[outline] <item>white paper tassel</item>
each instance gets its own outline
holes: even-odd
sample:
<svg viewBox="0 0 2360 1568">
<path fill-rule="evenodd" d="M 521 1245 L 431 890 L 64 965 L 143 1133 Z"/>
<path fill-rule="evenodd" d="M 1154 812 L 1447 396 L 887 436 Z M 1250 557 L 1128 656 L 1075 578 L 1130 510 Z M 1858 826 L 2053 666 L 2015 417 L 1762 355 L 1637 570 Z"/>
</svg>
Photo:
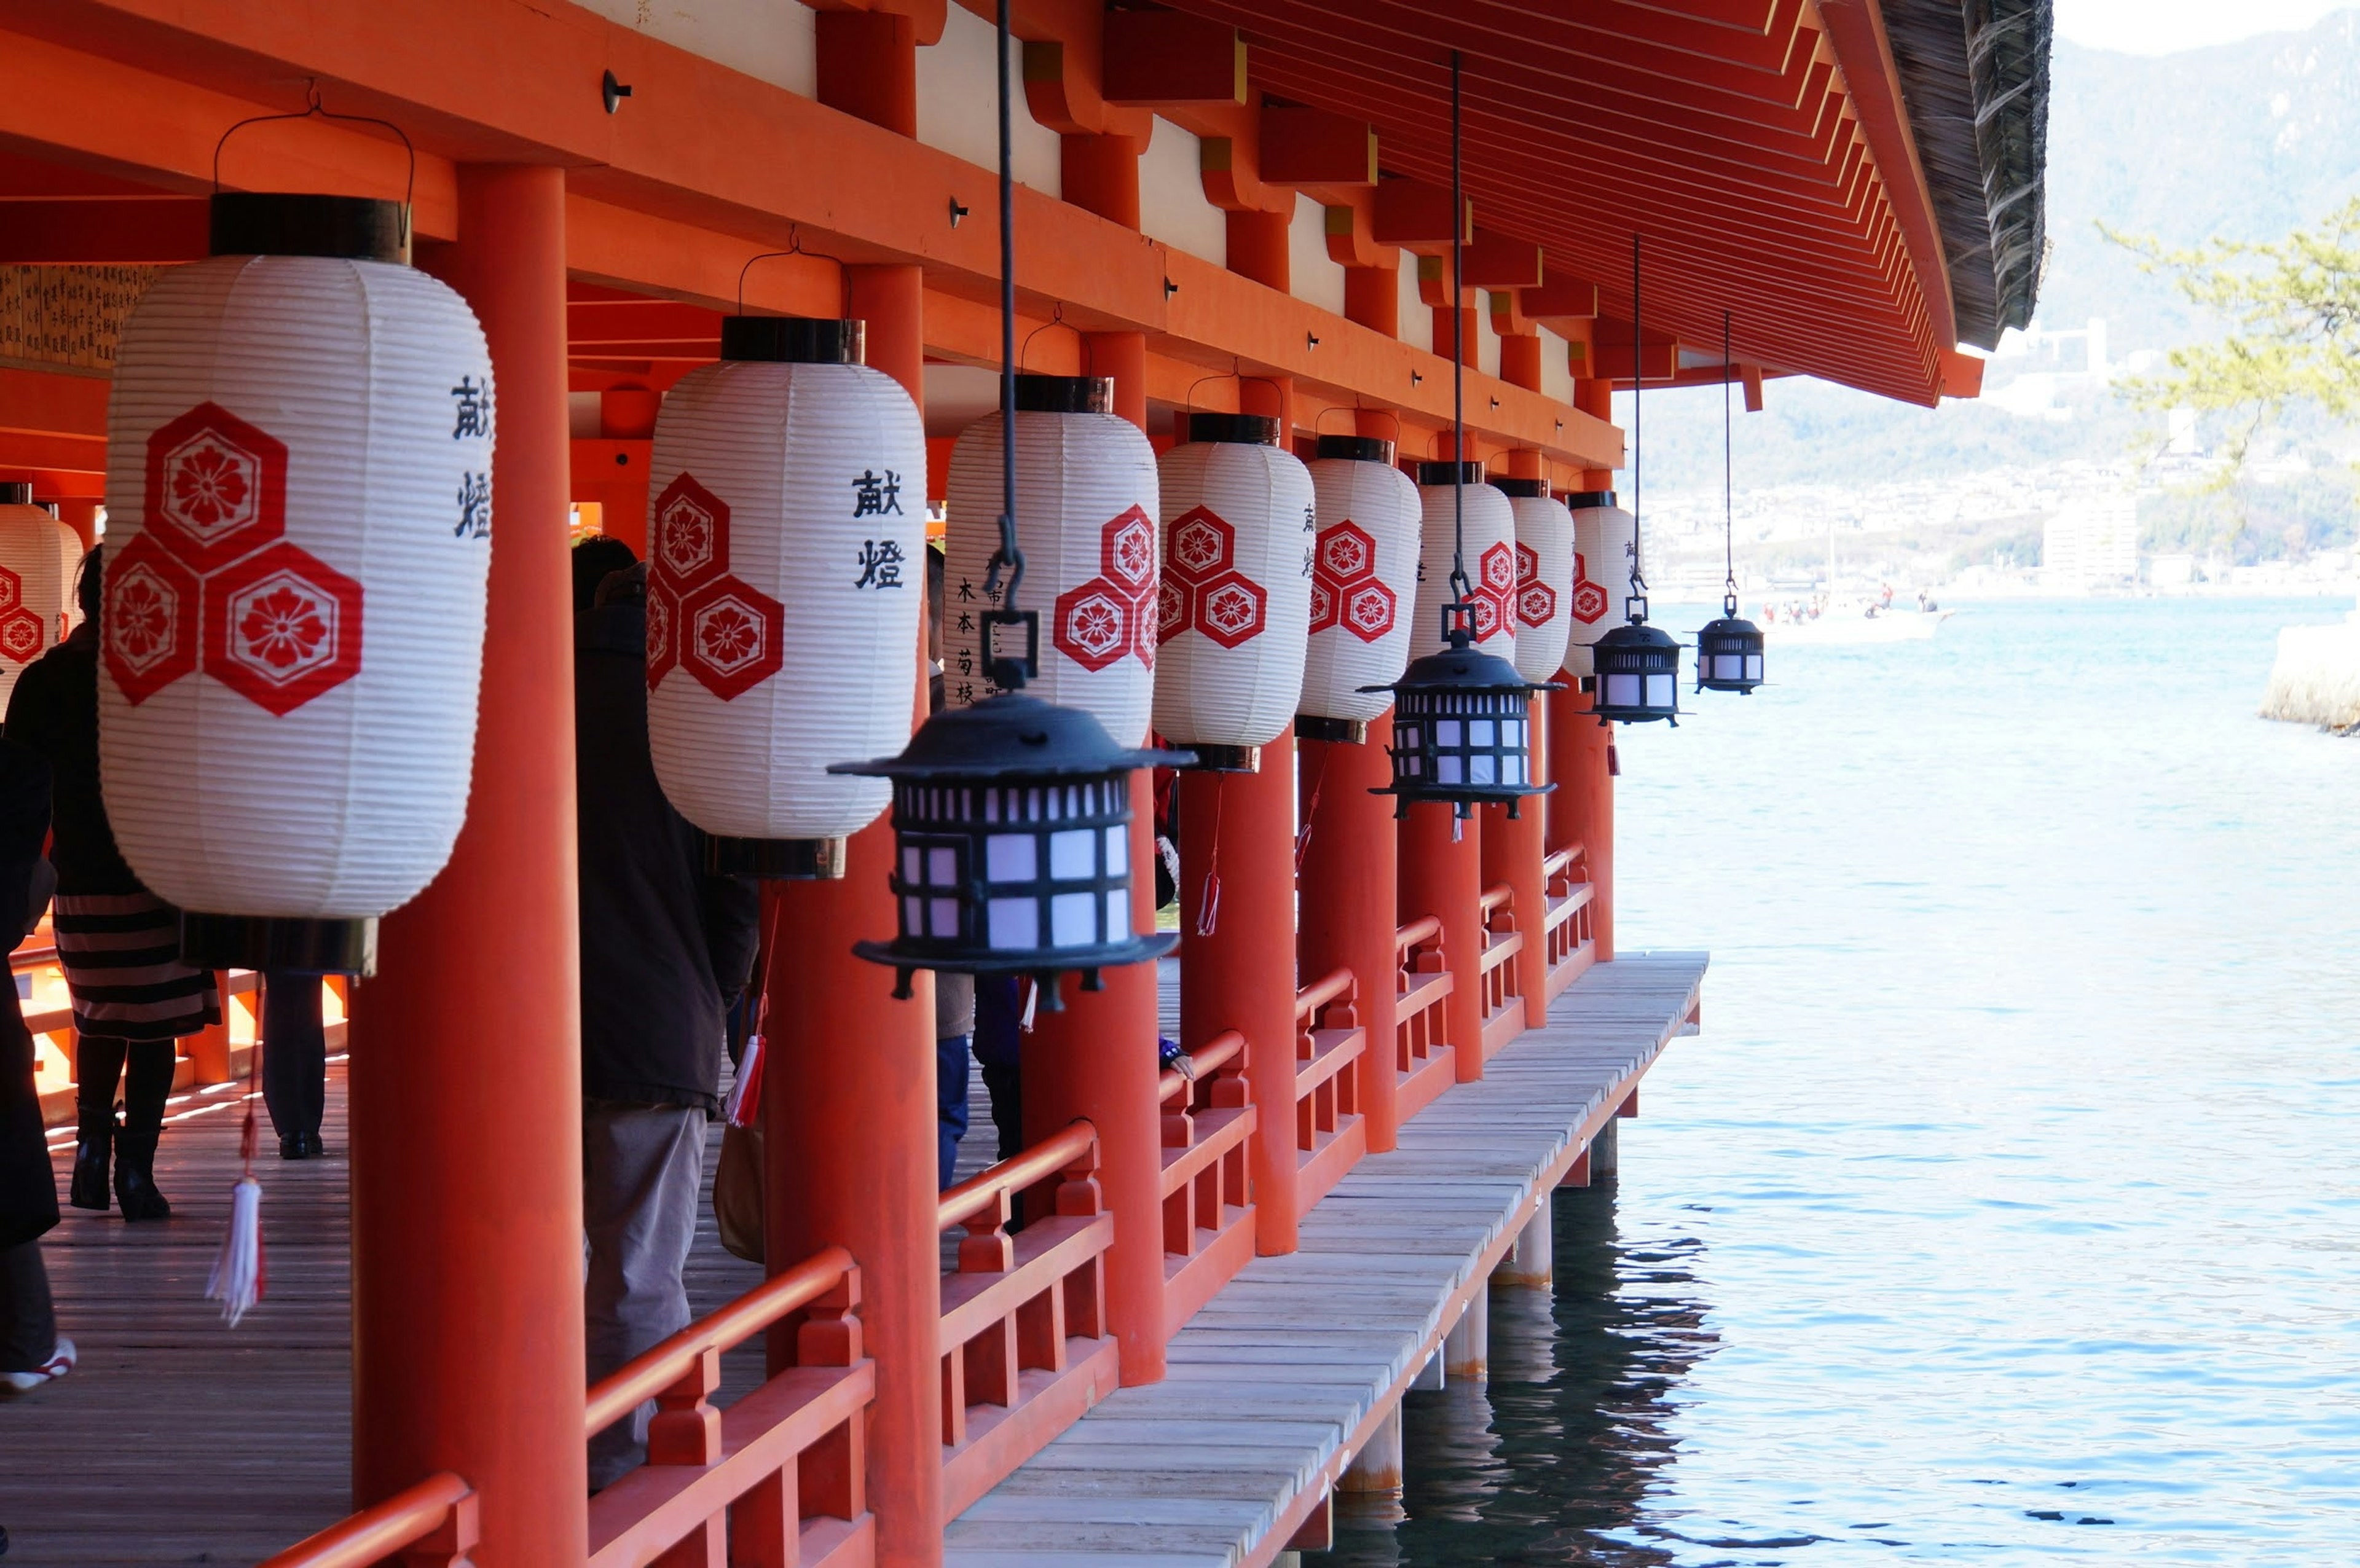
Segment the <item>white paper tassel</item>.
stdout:
<svg viewBox="0 0 2360 1568">
<path fill-rule="evenodd" d="M 759 1111 L 761 1078 L 764 1065 L 765 1039 L 761 1033 L 754 1033 L 748 1037 L 730 1092 L 725 1103 L 725 1116 L 728 1125 L 743 1128 L 751 1126 Z"/>
<path fill-rule="evenodd" d="M 252 1175 L 245 1175 L 234 1185 L 232 1216 L 209 1275 L 204 1297 L 222 1302 L 224 1322 L 233 1328 L 266 1295 L 267 1267 L 259 1218 L 260 1185 Z"/>
</svg>

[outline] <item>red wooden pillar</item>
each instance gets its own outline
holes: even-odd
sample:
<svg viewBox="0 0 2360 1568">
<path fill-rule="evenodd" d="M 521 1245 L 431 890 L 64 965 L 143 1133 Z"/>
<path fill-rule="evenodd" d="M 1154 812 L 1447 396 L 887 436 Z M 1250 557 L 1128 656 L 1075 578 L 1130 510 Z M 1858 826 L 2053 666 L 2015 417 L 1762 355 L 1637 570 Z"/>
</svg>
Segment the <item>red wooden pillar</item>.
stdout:
<svg viewBox="0 0 2360 1568">
<path fill-rule="evenodd" d="M 1292 1252 L 1296 1247 L 1295 1050 L 1295 813 L 1294 739 L 1292 725 L 1262 749 L 1260 770 L 1253 774 L 1183 773 L 1180 783 L 1182 1044 L 1193 1050 L 1224 1029 L 1238 1028 L 1248 1040 L 1248 1087 L 1258 1110 L 1249 1164 L 1255 1203 L 1257 1251 L 1264 1256 Z M 1209 931 L 1203 931 L 1208 872 L 1218 878 L 1218 901 Z"/>
<path fill-rule="evenodd" d="M 1480 964 L 1482 952 L 1480 815 L 1459 822 L 1448 804 L 1423 802 L 1411 805 L 1408 816 L 1398 822 L 1398 918 L 1404 923 L 1431 914 L 1441 920 L 1445 958 L 1455 982 L 1445 1013 L 1459 1083 L 1480 1079 L 1483 1065 Z"/>
<path fill-rule="evenodd" d="M 934 982 L 928 973 L 913 976 L 912 998 L 894 1000 L 892 970 L 855 958 L 850 946 L 858 937 L 890 937 L 897 917 L 888 883 L 893 850 L 890 819 L 884 816 L 848 840 L 842 879 L 777 883 L 766 1031 L 776 1051 L 763 1075 L 768 1174 L 765 1240 L 773 1274 L 833 1244 L 847 1247 L 862 1269 L 864 1343 L 878 1366 L 878 1389 L 867 1432 L 867 1499 L 878 1520 L 878 1562 L 900 1568 L 940 1563 L 944 1523 Z M 893 265 L 848 268 L 849 309 L 867 322 L 868 360 L 923 399 L 923 281 L 918 267 Z M 773 1372 L 792 1364 L 792 1328 L 772 1333 L 769 1355 Z M 923 668 L 912 699 L 914 723 L 927 711 Z"/>
<path fill-rule="evenodd" d="M 1487 886 L 1504 883 L 1513 890 L 1512 911 L 1524 942 L 1513 963 L 1527 1029 L 1542 1027 L 1546 1023 L 1546 881 L 1541 869 L 1546 852 L 1546 798 L 1530 796 L 1520 803 L 1518 816 L 1511 820 L 1504 806 L 1483 807 L 1480 843 L 1481 881 Z M 1536 698 L 1530 705 L 1529 763 L 1535 781 L 1546 781 L 1546 703 Z"/>
<path fill-rule="evenodd" d="M 563 173 L 553 167 L 462 166 L 457 174 L 459 239 L 436 269 L 465 295 L 486 330 L 498 392 L 488 612 L 479 721 L 467 817 L 448 866 L 423 895 L 383 921 L 378 973 L 354 1015 L 351 1064 L 355 1502 L 370 1504 L 439 1470 L 460 1474 L 480 1496 L 479 1568 L 577 1568 L 586 1556 L 577 908 L 572 672 Z"/>
<path fill-rule="evenodd" d="M 1609 378 L 1579 378 L 1575 384 L 1575 406 L 1582 412 L 1612 424 L 1613 383 Z M 1594 468 L 1583 470 L 1582 489 L 1594 491 L 1612 489 L 1613 485 L 1612 469 Z"/>
<path fill-rule="evenodd" d="M 1609 768 L 1612 729 L 1599 723 L 1592 711 L 1592 698 L 1568 681 L 1568 689 L 1548 696 L 1548 774 L 1558 785 L 1548 800 L 1549 841 L 1553 848 L 1579 844 L 1585 846 L 1589 879 L 1592 887 L 1591 916 L 1596 961 L 1606 962 L 1613 958 L 1613 788 Z"/>
<path fill-rule="evenodd" d="M 1063 983 L 1064 1012 L 1036 1011 L 1033 1031 L 1022 1042 L 1022 1094 L 1026 1141 L 1037 1143 L 1077 1117 L 1090 1118 L 1101 1136 L 1098 1179 L 1106 1208 L 1115 1216 L 1115 1239 L 1104 1265 L 1108 1314 L 1117 1337 L 1124 1385 L 1156 1382 L 1165 1375 L 1165 1316 L 1162 1205 L 1162 1129 L 1158 1094 L 1156 965 L 1144 964 L 1104 971 L 1102 991 L 1084 992 L 1074 979 Z M 1089 333 L 1084 356 L 1088 374 L 1114 376 L 1117 412 L 1143 426 L 1145 407 L 1143 333 Z M 1153 931 L 1155 919 L 1153 773 L 1142 769 L 1132 780 L 1131 849 L 1133 930 Z M 1126 142 L 1127 138 L 1067 136 L 1065 141 Z"/>
<path fill-rule="evenodd" d="M 1398 965 L 1395 954 L 1397 859 L 1392 798 L 1370 792 L 1390 783 L 1391 714 L 1371 721 L 1364 745 L 1303 741 L 1298 775 L 1303 817 L 1309 826 L 1299 877 L 1299 975 L 1313 982 L 1340 965 L 1349 965 L 1358 982 L 1357 1011 L 1368 1040 L 1360 1076 L 1360 1099 L 1371 1153 L 1394 1149 L 1399 1124 L 1395 1042 Z"/>
</svg>

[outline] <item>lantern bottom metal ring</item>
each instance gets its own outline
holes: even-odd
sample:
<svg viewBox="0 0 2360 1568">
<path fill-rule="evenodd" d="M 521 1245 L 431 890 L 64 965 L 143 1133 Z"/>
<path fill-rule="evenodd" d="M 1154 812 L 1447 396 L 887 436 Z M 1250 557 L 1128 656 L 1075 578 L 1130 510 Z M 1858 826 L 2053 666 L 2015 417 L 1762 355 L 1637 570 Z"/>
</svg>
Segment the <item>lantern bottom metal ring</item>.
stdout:
<svg viewBox="0 0 2360 1568">
<path fill-rule="evenodd" d="M 1057 982 L 1065 974 L 1079 973 L 1084 992 L 1103 990 L 1102 968 L 1153 960 L 1170 953 L 1180 944 L 1177 932 L 1157 932 L 1118 944 L 1011 953 L 1004 956 L 964 953 L 955 957 L 945 953 L 944 972 L 977 975 L 1011 974 L 1033 979 L 1039 989 L 1039 1007 L 1049 1012 L 1064 1010 Z M 911 997 L 910 978 L 918 971 L 934 967 L 923 955 L 901 942 L 864 941 L 853 944 L 855 956 L 896 969 L 896 984 L 892 995 L 900 1000 Z"/>
<path fill-rule="evenodd" d="M 1191 741 L 1186 743 L 1187 749 L 1195 755 L 1195 762 L 1189 766 L 1194 771 L 1251 774 L 1259 772 L 1261 746 L 1212 744 Z"/>
<path fill-rule="evenodd" d="M 367 978 L 377 972 L 377 919 L 330 920 L 249 916 L 184 911 L 180 914 L 180 942 L 181 962 L 200 969 L 245 969 L 312 975 L 341 974 Z"/>
<path fill-rule="evenodd" d="M 1335 744 L 1363 745 L 1367 738 L 1366 722 L 1298 713 L 1295 722 L 1298 739 L 1321 741 Z"/>
<path fill-rule="evenodd" d="M 716 875 L 746 876 L 770 879 L 821 880 L 841 878 L 845 874 L 846 840 L 840 837 L 776 840 L 708 836 L 705 859 L 705 870 Z"/>
</svg>

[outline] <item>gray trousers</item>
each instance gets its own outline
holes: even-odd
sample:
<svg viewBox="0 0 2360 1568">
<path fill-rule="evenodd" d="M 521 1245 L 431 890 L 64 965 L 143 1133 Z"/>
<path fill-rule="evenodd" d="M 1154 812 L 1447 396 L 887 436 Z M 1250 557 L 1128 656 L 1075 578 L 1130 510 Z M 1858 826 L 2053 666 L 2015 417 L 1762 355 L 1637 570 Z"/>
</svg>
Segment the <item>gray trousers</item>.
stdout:
<svg viewBox="0 0 2360 1568">
<path fill-rule="evenodd" d="M 702 1109 L 588 1099 L 584 1102 L 584 1217 L 585 1236 L 585 1289 L 587 1377 L 594 1383 L 689 1324 L 691 1316 L 683 1274 L 696 1227 L 707 1119 Z M 591 1440 L 588 1479 L 595 1491 L 644 1461 L 646 1425 L 654 1410 L 652 1400 Z"/>
</svg>

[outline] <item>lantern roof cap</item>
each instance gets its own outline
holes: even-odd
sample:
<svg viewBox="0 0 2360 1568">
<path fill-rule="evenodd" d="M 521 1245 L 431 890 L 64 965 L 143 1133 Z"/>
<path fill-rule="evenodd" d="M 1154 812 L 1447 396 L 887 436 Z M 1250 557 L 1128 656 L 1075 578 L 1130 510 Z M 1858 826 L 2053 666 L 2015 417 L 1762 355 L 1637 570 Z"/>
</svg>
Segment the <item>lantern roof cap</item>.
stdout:
<svg viewBox="0 0 2360 1568">
<path fill-rule="evenodd" d="M 1672 650 L 1676 655 L 1680 644 L 1668 633 L 1650 623 L 1626 623 L 1611 629 L 1592 646 L 1593 655 L 1601 648 Z"/>
<path fill-rule="evenodd" d="M 1562 497 L 1570 508 L 1577 510 L 1614 507 L 1618 506 L 1616 492 L 1611 489 L 1568 492 Z"/>
<path fill-rule="evenodd" d="M 1279 421 L 1276 418 L 1253 414 L 1208 412 L 1188 414 L 1186 422 L 1188 443 L 1233 443 L 1274 446 L 1279 441 Z"/>
<path fill-rule="evenodd" d="M 1709 623 L 1699 630 L 1699 637 L 1712 636 L 1731 636 L 1760 637 L 1762 635 L 1758 626 L 1749 619 L 1740 616 L 1725 615 Z"/>
<path fill-rule="evenodd" d="M 1097 376 L 1071 376 L 1020 372 L 1014 377 L 1013 402 L 1018 412 L 1043 412 L 1061 414 L 1111 414 L 1113 410 L 1113 378 Z"/>
<path fill-rule="evenodd" d="M 1551 493 L 1546 479 L 1505 476 L 1490 477 L 1487 483 L 1510 497 L 1549 499 Z"/>
<path fill-rule="evenodd" d="M 1480 485 L 1486 483 L 1486 466 L 1480 460 L 1459 463 L 1428 461 L 1418 463 L 1417 482 L 1423 487 L 1448 487 L 1459 481 L 1470 485 Z"/>
<path fill-rule="evenodd" d="M 1185 751 L 1123 748 L 1113 742 L 1096 717 L 1082 710 L 1054 703 L 1022 691 L 1004 691 L 970 706 L 944 709 L 926 720 L 899 757 L 831 765 L 828 772 L 913 780 L 970 780 L 983 782 L 1015 775 L 1065 777 L 1105 774 L 1147 767 L 1183 767 L 1194 757 Z"/>
<path fill-rule="evenodd" d="M 1510 661 L 1470 646 L 1455 644 L 1411 661 L 1400 679 L 1394 682 L 1360 688 L 1362 691 L 1461 690 L 1513 691 L 1527 693 L 1560 689 L 1557 683 L 1537 683 L 1527 681 Z"/>
<path fill-rule="evenodd" d="M 1316 439 L 1315 460 L 1341 460 L 1373 463 L 1391 467 L 1394 462 L 1395 443 L 1387 439 L 1352 434 L 1322 434 Z"/>
<path fill-rule="evenodd" d="M 724 361 L 852 365 L 865 364 L 865 321 L 860 320 L 789 316 L 731 315 L 722 318 L 720 356 Z"/>
<path fill-rule="evenodd" d="M 209 201 L 209 253 L 213 256 L 293 256 L 366 260 L 406 266 L 410 258 L 409 234 L 402 204 L 394 201 L 340 195 L 254 191 L 215 191 Z"/>
</svg>

